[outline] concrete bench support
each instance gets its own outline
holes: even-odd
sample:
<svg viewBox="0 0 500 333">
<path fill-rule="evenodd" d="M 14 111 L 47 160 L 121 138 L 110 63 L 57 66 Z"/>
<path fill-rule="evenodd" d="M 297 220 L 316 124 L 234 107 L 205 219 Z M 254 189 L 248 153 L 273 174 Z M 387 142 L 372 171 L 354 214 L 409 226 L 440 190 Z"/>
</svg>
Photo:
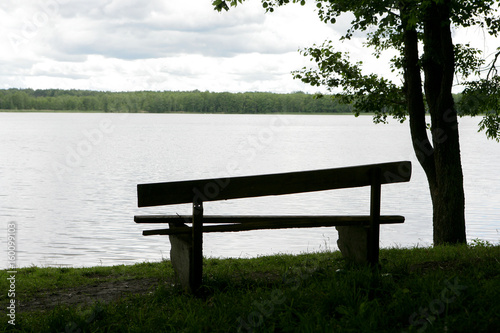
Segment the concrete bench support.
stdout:
<svg viewBox="0 0 500 333">
<path fill-rule="evenodd" d="M 337 244 L 344 258 L 348 260 L 357 264 L 364 264 L 368 263 L 368 235 L 369 231 L 367 227 L 361 226 L 337 226 L 336 229 L 338 231 L 339 237 L 337 241 Z"/>
</svg>

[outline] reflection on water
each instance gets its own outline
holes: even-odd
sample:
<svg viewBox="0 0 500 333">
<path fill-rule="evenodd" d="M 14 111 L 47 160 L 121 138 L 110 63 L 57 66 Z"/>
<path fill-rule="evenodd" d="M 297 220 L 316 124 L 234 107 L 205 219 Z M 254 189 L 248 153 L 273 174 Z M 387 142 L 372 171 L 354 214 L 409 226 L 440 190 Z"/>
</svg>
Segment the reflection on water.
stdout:
<svg viewBox="0 0 500 333">
<path fill-rule="evenodd" d="M 412 152 L 407 124 L 373 125 L 370 117 L 328 116 L 212 115 L 0 113 L 0 201 L 0 220 L 17 222 L 18 266 L 41 265 L 70 265 L 75 266 L 108 265 L 160 260 L 169 257 L 169 238 L 160 236 L 142 237 L 142 230 L 150 227 L 133 223 L 133 214 L 190 214 L 191 207 L 187 205 L 138 209 L 136 201 L 136 184 L 201 178 L 258 174 L 317 169 L 411 159 L 414 165 L 411 183 L 385 185 L 382 190 L 382 214 L 403 214 L 406 218 L 405 225 L 386 225 L 381 228 L 381 246 L 423 246 L 432 244 L 432 210 L 425 177 Z M 500 144 L 486 139 L 483 133 L 476 133 L 478 119 L 461 119 L 461 139 L 467 206 L 467 236 L 498 243 L 500 232 Z M 295 230 L 269 230 L 235 233 L 207 234 L 204 238 L 204 254 L 215 257 L 245 257 L 277 253 L 297 253 L 336 248 L 337 233 L 333 227 Z M 287 196 L 243 199 L 205 204 L 205 214 L 369 214 L 369 188 L 358 188 Z M 6 247 L 6 230 L 0 232 L 0 246 Z M 3 268 L 7 265 L 6 253 L 1 252 L 0 263 Z"/>
</svg>

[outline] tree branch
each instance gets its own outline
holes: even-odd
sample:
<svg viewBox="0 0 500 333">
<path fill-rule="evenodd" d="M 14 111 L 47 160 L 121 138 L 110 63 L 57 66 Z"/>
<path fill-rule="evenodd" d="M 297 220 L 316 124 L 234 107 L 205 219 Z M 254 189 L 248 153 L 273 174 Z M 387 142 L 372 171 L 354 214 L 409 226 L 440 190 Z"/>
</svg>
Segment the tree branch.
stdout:
<svg viewBox="0 0 500 333">
<path fill-rule="evenodd" d="M 498 70 L 496 68 L 496 62 L 498 59 L 500 55 L 500 51 L 498 51 L 495 55 L 493 60 L 488 71 L 486 78 L 486 80 L 489 80 L 494 76 L 498 74 Z M 490 73 L 491 75 L 493 72 L 493 74 L 490 78 Z"/>
<path fill-rule="evenodd" d="M 436 180 L 436 172 L 434 160 L 434 149 L 427 134 L 427 129 L 425 115 L 425 110 L 424 97 L 422 91 L 421 66 L 419 62 L 418 39 L 418 34 L 415 27 L 409 24 L 406 6 L 403 4 L 400 10 L 404 31 L 403 35 L 404 69 L 405 85 L 403 89 L 406 95 L 406 99 L 409 116 L 410 129 L 413 146 L 416 155 L 430 182 Z"/>
</svg>

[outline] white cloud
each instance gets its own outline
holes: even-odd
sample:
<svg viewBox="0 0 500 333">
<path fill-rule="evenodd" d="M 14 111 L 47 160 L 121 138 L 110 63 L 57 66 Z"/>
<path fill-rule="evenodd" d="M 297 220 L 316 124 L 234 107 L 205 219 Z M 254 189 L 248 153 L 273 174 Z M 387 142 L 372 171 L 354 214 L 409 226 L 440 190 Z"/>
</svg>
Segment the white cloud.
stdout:
<svg viewBox="0 0 500 333">
<path fill-rule="evenodd" d="M 350 17 L 341 18 L 335 25 L 327 25 L 319 21 L 313 3 L 302 7 L 297 4 L 280 7 L 273 13 L 265 14 L 259 0 L 249 0 L 228 12 L 218 13 L 212 9 L 211 0 L 190 0 L 186 1 L 156 0 L 147 1 L 137 0 L 26 0 L 22 1 L 4 0 L 0 5 L 1 36 L 0 41 L 0 87 L 71 88 L 119 91 L 124 90 L 185 90 L 238 91 L 270 91 L 283 92 L 299 90 L 313 92 L 317 90 L 291 78 L 290 72 L 309 65 L 308 60 L 297 53 L 299 48 L 320 44 L 326 39 L 337 40 L 349 27 Z M 339 50 L 351 51 L 353 60 L 365 60 L 367 71 L 387 74 L 389 56 L 378 60 L 365 55 L 369 50 L 364 49 L 360 39 L 337 45 Z"/>
<path fill-rule="evenodd" d="M 246 90 L 277 91 L 304 90 L 309 88 L 300 83 L 292 80 L 290 71 L 302 67 L 306 61 L 296 52 L 299 47 L 322 41 L 327 36 L 336 36 L 334 30 L 320 22 L 312 10 L 297 6 L 288 6 L 273 14 L 265 14 L 259 1 L 251 1 L 226 13 L 218 13 L 212 9 L 210 0 L 171 1 L 159 0 L 145 2 L 137 0 L 78 1 L 51 0 L 46 3 L 31 1 L 3 3 L 0 14 L 7 37 L 1 40 L 3 49 L 10 51 L 0 57 L 12 70 L 2 72 L 0 78 L 2 87 L 10 86 L 40 88 L 79 88 L 105 90 L 185 90 L 242 91 Z"/>
</svg>

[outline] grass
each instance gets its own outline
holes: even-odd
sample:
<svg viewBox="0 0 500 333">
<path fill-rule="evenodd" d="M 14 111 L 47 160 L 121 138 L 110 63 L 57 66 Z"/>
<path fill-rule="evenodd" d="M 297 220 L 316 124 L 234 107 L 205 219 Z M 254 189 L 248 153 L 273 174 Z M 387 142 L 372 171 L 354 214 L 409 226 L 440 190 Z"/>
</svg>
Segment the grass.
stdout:
<svg viewBox="0 0 500 333">
<path fill-rule="evenodd" d="M 104 111 L 94 110 L 52 110 L 48 109 L 44 110 L 26 109 L 0 109 L 0 112 L 7 113 L 104 113 Z"/>
<path fill-rule="evenodd" d="M 104 299 L 94 295 L 95 302 L 72 304 L 61 301 L 54 305 L 25 310 L 17 308 L 15 326 L 8 324 L 8 317 L 0 321 L 0 331 L 41 332 L 322 332 L 500 332 L 500 261 L 500 246 L 477 241 L 470 245 L 407 249 L 381 249 L 381 268 L 377 273 L 365 267 L 351 266 L 343 260 L 338 252 L 326 252 L 298 255 L 279 255 L 249 259 L 206 259 L 204 265 L 204 283 L 202 296 L 196 297 L 185 294 L 178 285 L 174 284 L 175 276 L 169 261 L 124 266 L 81 268 L 42 268 L 32 267 L 20 269 L 16 275 L 16 302 L 27 304 L 50 300 L 50 294 L 61 292 L 72 293 L 123 283 L 140 285 L 146 279 L 155 282 L 139 293 L 127 293 L 119 297 Z M 6 271 L 2 271 L 0 281 L 0 302 L 4 305 L 8 303 L 7 292 L 9 288 Z"/>
</svg>

